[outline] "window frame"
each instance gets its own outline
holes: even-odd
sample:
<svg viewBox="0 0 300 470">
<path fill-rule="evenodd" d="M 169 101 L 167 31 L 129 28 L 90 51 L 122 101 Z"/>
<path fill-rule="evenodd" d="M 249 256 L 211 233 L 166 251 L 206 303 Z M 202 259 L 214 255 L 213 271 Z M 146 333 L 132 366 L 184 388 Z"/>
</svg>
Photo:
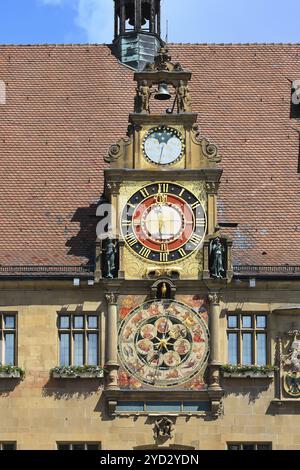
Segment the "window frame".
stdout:
<svg viewBox="0 0 300 470">
<path fill-rule="evenodd" d="M 227 442 L 227 450 L 229 451 L 233 451 L 233 452 L 237 450 L 239 451 L 243 451 L 244 450 L 249 451 L 249 449 L 245 449 L 242 447 L 247 446 L 254 446 L 254 449 L 250 450 L 253 451 L 269 451 L 273 450 L 273 446 L 272 442 L 250 442 L 244 441 L 246 442 Z M 259 446 L 269 446 L 269 449 L 258 449 Z M 230 446 L 235 446 L 240 447 L 237 449 L 230 449 Z"/>
<path fill-rule="evenodd" d="M 263 364 L 258 364 L 258 350 L 257 346 L 259 333 L 264 334 L 266 338 L 266 364 L 262 365 L 267 365 L 270 359 L 269 342 L 269 318 L 267 313 L 259 312 L 244 312 L 240 311 L 238 312 L 228 312 L 226 316 L 226 328 L 227 350 L 227 363 L 232 364 L 229 360 L 229 334 L 234 332 L 237 336 L 237 363 L 231 365 L 247 365 L 251 366 L 254 365 L 258 366 Z M 246 364 L 243 357 L 243 334 L 251 334 L 251 364 Z M 257 317 L 265 317 L 266 320 L 265 327 L 257 327 Z M 229 327 L 229 317 L 237 317 L 237 327 Z M 251 317 L 251 327 L 243 327 L 243 317 Z"/>
<path fill-rule="evenodd" d="M 88 449 L 87 447 L 92 445 L 94 446 L 98 445 L 98 449 L 94 449 L 94 451 L 98 451 L 102 449 L 102 447 L 101 442 L 91 441 L 84 442 L 80 441 L 76 442 L 76 441 L 69 442 L 65 441 L 58 441 L 57 443 L 56 441 L 57 450 L 68 451 L 77 450 L 72 448 L 77 445 L 83 445 L 84 447 L 85 448 L 80 450 L 88 451 L 92 451 L 92 449 Z M 59 449 L 59 446 L 67 446 L 70 448 L 68 449 Z"/>
<path fill-rule="evenodd" d="M 14 360 L 12 366 L 18 366 L 18 316 L 17 312 L 9 312 L 0 311 L 0 364 L 4 365 L 8 365 L 5 358 L 5 333 L 14 333 Z M 5 317 L 14 317 L 15 321 L 14 328 L 5 328 Z M 4 362 L 3 360 L 4 357 Z"/>
<path fill-rule="evenodd" d="M 58 362 L 60 366 L 62 366 L 60 358 L 61 352 L 60 338 L 61 334 L 68 334 L 69 338 L 69 349 L 68 353 L 69 357 L 69 366 L 75 366 L 74 362 L 74 355 L 75 351 L 74 342 L 74 334 L 83 334 L 83 365 L 89 365 L 102 366 L 102 348 L 101 350 L 102 335 L 101 330 L 102 332 L 101 316 L 99 313 L 89 312 L 80 314 L 75 312 L 69 313 L 61 313 L 59 312 L 57 316 L 57 329 L 58 351 Z M 88 334 L 97 334 L 97 364 L 88 364 Z M 88 328 L 88 317 L 97 317 L 97 328 Z M 69 328 L 60 328 L 60 321 L 61 317 L 69 317 Z M 75 317 L 83 317 L 83 328 L 75 328 Z"/>
<path fill-rule="evenodd" d="M 0 451 L 8 451 L 17 450 L 17 441 L 0 441 Z M 7 445 L 14 446 L 14 449 L 3 449 L 4 445 L 5 446 Z"/>
</svg>

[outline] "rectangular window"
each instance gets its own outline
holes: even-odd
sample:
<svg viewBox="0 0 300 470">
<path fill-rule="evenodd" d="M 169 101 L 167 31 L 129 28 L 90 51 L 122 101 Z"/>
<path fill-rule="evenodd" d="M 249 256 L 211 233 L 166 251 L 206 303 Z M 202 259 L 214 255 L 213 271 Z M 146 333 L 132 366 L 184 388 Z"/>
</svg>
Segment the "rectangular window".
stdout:
<svg viewBox="0 0 300 470">
<path fill-rule="evenodd" d="M 232 451 L 241 450 L 249 451 L 256 450 L 272 450 L 272 444 L 270 443 L 228 443 L 227 446 L 228 450 Z"/>
<path fill-rule="evenodd" d="M 0 314 L 0 364 L 7 365 L 16 365 L 16 338 L 17 328 L 16 319 L 16 315 L 12 315 Z"/>
<path fill-rule="evenodd" d="M 88 364 L 91 365 L 97 365 L 98 361 L 98 354 L 97 356 L 98 348 L 98 335 L 95 333 L 88 333 Z"/>
<path fill-rule="evenodd" d="M 235 314 L 234 316 L 232 315 L 228 315 L 228 328 L 237 328 L 238 326 L 238 318 Z"/>
<path fill-rule="evenodd" d="M 101 450 L 101 444 L 99 443 L 87 443 L 78 442 L 74 443 L 57 443 L 57 449 L 60 450 Z"/>
<path fill-rule="evenodd" d="M 75 333 L 73 337 L 74 339 L 74 365 L 77 366 L 82 366 L 84 363 L 84 341 L 83 334 L 81 333 Z"/>
<path fill-rule="evenodd" d="M 230 364 L 232 364 L 237 365 L 238 361 L 238 334 L 236 333 L 228 333 L 228 360 Z"/>
<path fill-rule="evenodd" d="M 8 451 L 12 450 L 16 450 L 16 442 L 0 442 L 0 450 Z"/>
<path fill-rule="evenodd" d="M 257 333 L 256 337 L 257 339 L 256 344 L 257 342 L 257 365 L 266 365 L 267 363 L 267 342 L 266 340 L 267 338 L 265 333 Z"/>
<path fill-rule="evenodd" d="M 246 365 L 257 365 L 261 366 L 266 365 L 268 360 L 267 347 L 267 315 L 250 315 L 240 314 L 238 315 L 228 315 L 227 320 L 228 353 L 228 363 L 235 365 L 239 364 Z"/>
<path fill-rule="evenodd" d="M 252 333 L 242 333 L 242 355 L 243 361 L 241 362 L 245 365 L 250 365 L 253 363 L 252 354 L 252 341 L 253 337 Z"/>
<path fill-rule="evenodd" d="M 66 333 L 60 333 L 59 337 L 60 345 L 60 365 L 63 366 L 69 366 L 70 364 L 70 335 Z"/>
<path fill-rule="evenodd" d="M 59 349 L 60 366 L 66 366 L 99 365 L 99 317 L 96 315 L 68 315 L 70 316 L 62 315 L 58 317 Z"/>
</svg>

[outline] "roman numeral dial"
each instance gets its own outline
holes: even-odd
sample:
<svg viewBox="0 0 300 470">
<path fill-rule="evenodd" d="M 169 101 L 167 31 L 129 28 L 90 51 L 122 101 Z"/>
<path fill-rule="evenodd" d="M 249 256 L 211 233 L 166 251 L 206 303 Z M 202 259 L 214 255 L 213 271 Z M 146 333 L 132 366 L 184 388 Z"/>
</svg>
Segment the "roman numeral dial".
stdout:
<svg viewBox="0 0 300 470">
<path fill-rule="evenodd" d="M 122 213 L 121 226 L 123 237 L 128 248 L 138 256 L 149 262 L 169 264 L 179 262 L 201 248 L 206 232 L 206 215 L 202 203 L 191 191 L 177 184 L 168 182 L 160 182 L 150 184 L 140 189 L 128 200 Z"/>
</svg>

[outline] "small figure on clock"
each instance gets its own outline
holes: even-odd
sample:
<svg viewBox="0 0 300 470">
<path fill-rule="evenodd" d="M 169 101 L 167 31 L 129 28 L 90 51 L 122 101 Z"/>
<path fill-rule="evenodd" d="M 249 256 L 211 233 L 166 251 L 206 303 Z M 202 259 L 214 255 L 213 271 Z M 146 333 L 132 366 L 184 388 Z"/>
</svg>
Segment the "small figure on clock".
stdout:
<svg viewBox="0 0 300 470">
<path fill-rule="evenodd" d="M 106 278 L 111 279 L 115 278 L 116 261 L 116 257 L 117 249 L 116 245 L 113 241 L 112 239 L 108 239 L 106 244 L 105 253 L 105 260 L 106 274 Z"/>
<path fill-rule="evenodd" d="M 224 268 L 225 260 L 225 249 L 220 238 L 218 237 L 211 241 L 210 247 L 211 263 L 211 276 L 217 279 L 221 279 L 225 277 L 225 266 Z"/>
</svg>

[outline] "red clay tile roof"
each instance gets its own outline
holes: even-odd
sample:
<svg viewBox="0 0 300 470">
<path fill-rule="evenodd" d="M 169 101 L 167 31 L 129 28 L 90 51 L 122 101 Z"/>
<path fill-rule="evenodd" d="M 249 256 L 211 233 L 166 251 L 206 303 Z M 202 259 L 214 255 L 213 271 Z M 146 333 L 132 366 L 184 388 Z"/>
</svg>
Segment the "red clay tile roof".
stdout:
<svg viewBox="0 0 300 470">
<path fill-rule="evenodd" d="M 0 265 L 54 264 L 78 265 L 92 262 L 96 220 L 95 209 L 103 187 L 103 158 L 109 146 L 126 133 L 128 114 L 132 110 L 135 85 L 132 71 L 118 63 L 107 45 L 46 45 L 42 46 L 0 46 L 0 77 L 7 85 L 7 103 L 0 106 Z M 240 227 L 230 232 L 234 239 L 234 260 L 236 264 L 276 265 L 285 264 L 300 265 L 300 226 L 299 121 L 290 118 L 291 80 L 300 79 L 300 45 L 180 45 L 171 45 L 172 58 L 193 72 L 191 88 L 194 100 L 194 111 L 199 113 L 199 121 L 202 133 L 218 146 L 223 157 L 223 174 L 219 206 L 219 218 L 221 222 L 236 222 Z"/>
</svg>

